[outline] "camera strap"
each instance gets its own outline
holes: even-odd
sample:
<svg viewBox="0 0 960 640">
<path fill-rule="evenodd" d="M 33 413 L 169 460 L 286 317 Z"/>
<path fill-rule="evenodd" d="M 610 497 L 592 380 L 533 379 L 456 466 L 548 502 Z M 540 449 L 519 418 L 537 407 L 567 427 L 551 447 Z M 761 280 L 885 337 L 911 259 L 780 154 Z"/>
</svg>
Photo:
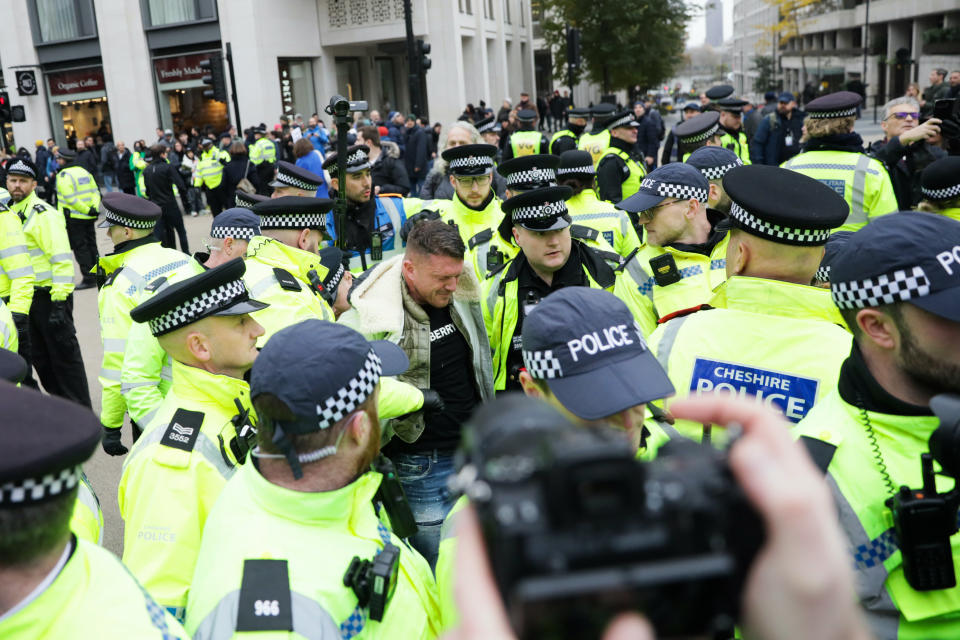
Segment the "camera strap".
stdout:
<svg viewBox="0 0 960 640">
<path fill-rule="evenodd" d="M 342 640 L 349 640 L 361 633 L 365 625 L 367 617 L 366 610 L 358 604 L 345 621 L 340 624 L 340 629 Z M 392 543 L 389 530 L 384 526 L 382 522 L 378 522 L 378 535 L 385 546 Z M 377 551 L 374 557 L 379 556 L 383 549 Z"/>
</svg>

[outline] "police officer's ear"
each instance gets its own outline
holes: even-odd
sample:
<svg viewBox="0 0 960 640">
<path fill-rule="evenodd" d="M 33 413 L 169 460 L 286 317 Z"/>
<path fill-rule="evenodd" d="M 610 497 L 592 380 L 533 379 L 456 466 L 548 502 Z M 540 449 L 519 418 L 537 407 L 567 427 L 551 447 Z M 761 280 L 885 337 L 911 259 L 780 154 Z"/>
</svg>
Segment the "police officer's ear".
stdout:
<svg viewBox="0 0 960 640">
<path fill-rule="evenodd" d="M 736 230 L 730 233 L 728 246 L 726 254 L 726 272 L 728 277 L 741 274 L 745 272 L 749 263 L 752 251 L 747 241 L 745 244 L 742 232 Z"/>
<path fill-rule="evenodd" d="M 709 186 L 708 205 L 712 203 L 716 203 L 720 201 L 721 195 L 721 187 L 713 181 L 710 181 Z"/>
<path fill-rule="evenodd" d="M 900 329 L 894 315 L 884 310 L 873 308 L 868 308 L 857 311 L 855 336 L 858 328 L 864 337 L 863 339 L 872 343 L 883 350 L 894 351 L 902 341 L 902 337 Z"/>
<path fill-rule="evenodd" d="M 366 411 L 359 410 L 354 413 L 346 419 L 346 423 L 343 428 L 343 435 L 349 439 L 349 442 L 361 448 L 365 448 L 370 438 L 376 437 L 379 438 L 379 434 L 373 432 L 373 425 L 369 415 Z"/>
<path fill-rule="evenodd" d="M 339 182 L 338 178 L 331 173 L 329 177 L 329 182 L 331 189 L 339 191 Z"/>
<path fill-rule="evenodd" d="M 448 179 L 451 185 L 455 188 L 456 188 L 457 184 L 456 183 L 456 177 L 452 175 L 448 175 Z"/>
</svg>

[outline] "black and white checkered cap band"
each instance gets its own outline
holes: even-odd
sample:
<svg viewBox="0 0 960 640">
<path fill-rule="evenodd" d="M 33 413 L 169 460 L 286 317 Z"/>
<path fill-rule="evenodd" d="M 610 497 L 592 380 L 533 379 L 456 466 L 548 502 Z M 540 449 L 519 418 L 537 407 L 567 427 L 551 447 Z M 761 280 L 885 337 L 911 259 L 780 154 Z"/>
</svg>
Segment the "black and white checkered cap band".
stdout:
<svg viewBox="0 0 960 640">
<path fill-rule="evenodd" d="M 36 178 L 36 174 L 34 170 L 22 160 L 18 159 L 14 163 L 7 167 L 7 174 L 13 174 L 28 175 L 31 177 Z"/>
<path fill-rule="evenodd" d="M 859 281 L 831 282 L 831 295 L 836 306 L 841 309 L 855 309 L 880 306 L 927 296 L 931 293 L 931 283 L 922 266 L 915 266 Z"/>
<path fill-rule="evenodd" d="M 823 119 L 847 117 L 856 115 L 857 110 L 856 106 L 845 109 L 832 111 L 807 111 L 807 117 L 814 119 Z"/>
<path fill-rule="evenodd" d="M 523 350 L 522 354 L 524 365 L 528 372 L 534 379 L 541 380 L 560 378 L 564 377 L 561 363 L 559 359 L 555 357 L 552 350 L 538 351 L 531 351 Z"/>
<path fill-rule="evenodd" d="M 719 123 L 716 123 L 710 128 L 700 133 L 682 137 L 678 136 L 680 142 L 686 144 L 694 143 L 706 140 L 718 132 L 719 128 Z"/>
<path fill-rule="evenodd" d="M 289 228 L 293 229 L 316 228 L 326 227 L 326 216 L 323 214 L 291 214 L 289 215 L 261 215 L 261 229 L 268 229 Z"/>
<path fill-rule="evenodd" d="M 830 282 L 830 265 L 819 267 L 815 275 L 814 279 L 819 282 L 828 283 Z"/>
<path fill-rule="evenodd" d="M 640 123 L 635 122 L 635 116 L 632 114 L 628 114 L 617 120 L 608 125 L 606 129 L 612 129 L 623 126 L 636 126 Z"/>
<path fill-rule="evenodd" d="M 960 196 L 960 184 L 949 187 L 940 189 L 932 189 L 922 188 L 922 193 L 925 198 L 933 200 L 945 200 Z"/>
<path fill-rule="evenodd" d="M 468 157 L 456 158 L 450 161 L 448 165 L 451 170 L 463 168 L 474 168 L 479 167 L 492 168 L 494 163 L 493 158 L 486 156 L 466 156 Z"/>
<path fill-rule="evenodd" d="M 79 467 L 71 467 L 55 473 L 48 474 L 38 478 L 29 478 L 12 482 L 7 482 L 0 485 L 0 506 L 35 503 L 44 501 L 71 490 L 78 485 L 78 473 Z"/>
<path fill-rule="evenodd" d="M 564 200 L 545 202 L 537 205 L 525 207 L 519 207 L 513 210 L 511 215 L 514 222 L 522 222 L 526 220 L 535 220 L 552 218 L 556 218 L 567 214 L 568 211 Z"/>
<path fill-rule="evenodd" d="M 230 237 L 236 239 L 249 240 L 255 236 L 260 235 L 260 228 L 243 227 L 219 226 L 212 228 L 210 234 L 212 238 L 225 238 Z"/>
<path fill-rule="evenodd" d="M 112 224 L 137 229 L 151 229 L 155 227 L 157 220 L 140 220 L 129 218 L 104 207 L 105 219 Z"/>
<path fill-rule="evenodd" d="M 373 392 L 380 378 L 382 367 L 381 360 L 371 348 L 368 354 L 363 366 L 357 374 L 347 384 L 321 403 L 316 404 L 318 420 L 318 428 L 323 429 L 331 427 L 358 408 Z"/>
<path fill-rule="evenodd" d="M 354 153 L 350 154 L 347 159 L 347 166 L 362 164 L 368 162 L 368 153 L 362 149 L 357 149 Z"/>
<path fill-rule="evenodd" d="M 224 284 L 207 291 L 178 305 L 173 309 L 164 313 L 148 322 L 151 331 L 156 337 L 192 323 L 211 314 L 212 312 L 231 305 L 234 301 L 247 293 L 244 282 L 238 279 Z"/>
<path fill-rule="evenodd" d="M 244 207 L 251 207 L 257 204 L 258 200 L 254 199 L 247 194 L 237 189 L 235 197 L 235 202 L 237 206 Z"/>
<path fill-rule="evenodd" d="M 557 177 L 557 172 L 551 168 L 538 168 L 522 171 L 518 171 L 508 175 L 506 179 L 506 186 L 510 187 L 521 184 L 544 184 L 548 183 L 555 184 Z"/>
<path fill-rule="evenodd" d="M 341 263 L 337 265 L 337 269 L 332 276 L 328 277 L 324 285 L 324 287 L 331 296 L 335 295 L 335 293 L 344 274 L 345 270 L 343 264 Z"/>
<path fill-rule="evenodd" d="M 281 183 L 286 186 L 307 190 L 316 191 L 318 188 L 318 184 L 314 183 L 309 183 L 296 176 L 285 173 L 281 170 L 278 170 L 276 177 L 276 181 Z"/>
<path fill-rule="evenodd" d="M 730 215 L 744 226 L 772 240 L 801 245 L 823 245 L 831 235 L 831 229 L 806 229 L 786 227 L 763 221 L 741 207 L 735 202 L 731 202 Z"/>
<path fill-rule="evenodd" d="M 672 197 L 680 199 L 696 199 L 700 202 L 706 202 L 708 197 L 708 190 L 693 186 L 681 184 L 664 182 L 649 178 L 644 178 L 641 182 L 641 189 L 654 192 L 658 195 L 665 197 Z"/>
<path fill-rule="evenodd" d="M 594 175 L 596 171 L 594 166 L 591 164 L 578 167 L 568 167 L 564 168 L 562 167 L 557 169 L 557 175 L 560 176 L 570 174 L 587 174 Z"/>
<path fill-rule="evenodd" d="M 478 128 L 478 133 L 484 133 L 489 131 L 493 131 L 497 123 L 494 121 L 485 124 L 479 127 Z"/>
<path fill-rule="evenodd" d="M 735 162 L 719 166 L 712 167 L 700 168 L 701 173 L 709 180 L 722 178 L 731 169 L 744 164 L 739 159 Z"/>
</svg>

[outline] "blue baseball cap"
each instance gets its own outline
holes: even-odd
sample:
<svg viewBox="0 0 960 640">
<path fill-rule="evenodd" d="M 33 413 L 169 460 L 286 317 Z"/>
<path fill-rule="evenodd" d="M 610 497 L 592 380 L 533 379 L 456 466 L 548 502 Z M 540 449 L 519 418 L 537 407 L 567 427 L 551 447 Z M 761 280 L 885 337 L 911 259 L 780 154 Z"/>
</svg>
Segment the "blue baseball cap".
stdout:
<svg viewBox="0 0 960 640">
<path fill-rule="evenodd" d="M 850 231 L 835 231 L 827 241 L 824 250 L 824 254 L 814 279 L 819 282 L 830 283 L 830 279 L 831 266 L 836 260 L 845 250 L 850 238 L 854 233 Z"/>
<path fill-rule="evenodd" d="M 226 210 L 214 217 L 211 226 L 210 236 L 214 238 L 223 238 L 230 237 L 249 241 L 252 237 L 261 235 L 260 222 L 260 216 L 249 209 L 242 207 L 235 207 Z"/>
<path fill-rule="evenodd" d="M 831 296 L 839 309 L 860 309 L 901 302 L 907 302 L 949 321 L 960 322 L 960 222 L 938 214 L 914 212 L 899 212 L 879 217 L 852 235 L 845 248 L 833 262 L 830 270 Z"/>
<path fill-rule="evenodd" d="M 640 188 L 635 194 L 614 205 L 619 209 L 633 213 L 639 213 L 650 209 L 669 197 L 684 199 L 694 198 L 703 203 L 707 202 L 709 191 L 709 183 L 698 169 L 688 164 L 680 163 L 671 163 L 658 168 L 642 179 Z"/>
<path fill-rule="evenodd" d="M 788 92 L 779 93 L 778 102 L 790 102 L 796 99 L 792 93 Z"/>
<path fill-rule="evenodd" d="M 699 170 L 707 180 L 720 179 L 732 168 L 743 165 L 741 159 L 731 150 L 724 147 L 710 146 L 705 146 L 697 149 L 691 153 L 686 162 Z"/>
<path fill-rule="evenodd" d="M 544 381 L 563 406 L 573 414 L 585 420 L 597 420 L 649 401 L 672 395 L 675 391 L 673 384 L 645 342 L 642 332 L 625 303 L 610 292 L 586 287 L 567 287 L 554 292 L 531 310 L 524 320 L 522 332 L 522 355 L 526 369 L 533 378 Z"/>
</svg>

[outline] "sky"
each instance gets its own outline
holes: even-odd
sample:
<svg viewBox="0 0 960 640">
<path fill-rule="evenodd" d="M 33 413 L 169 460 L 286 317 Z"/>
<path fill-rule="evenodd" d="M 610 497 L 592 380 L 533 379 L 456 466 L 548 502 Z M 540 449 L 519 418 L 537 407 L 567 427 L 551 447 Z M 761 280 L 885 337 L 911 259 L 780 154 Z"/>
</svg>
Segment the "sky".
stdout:
<svg viewBox="0 0 960 640">
<path fill-rule="evenodd" d="M 687 47 L 695 47 L 703 44 L 705 37 L 705 18 L 702 9 L 705 3 L 713 0 L 687 0 L 688 4 L 701 7 L 700 15 L 693 18 L 688 25 L 688 32 Z M 729 39 L 732 35 L 732 23 L 733 25 L 732 13 L 734 0 L 722 0 L 723 4 L 724 40 Z"/>
</svg>

